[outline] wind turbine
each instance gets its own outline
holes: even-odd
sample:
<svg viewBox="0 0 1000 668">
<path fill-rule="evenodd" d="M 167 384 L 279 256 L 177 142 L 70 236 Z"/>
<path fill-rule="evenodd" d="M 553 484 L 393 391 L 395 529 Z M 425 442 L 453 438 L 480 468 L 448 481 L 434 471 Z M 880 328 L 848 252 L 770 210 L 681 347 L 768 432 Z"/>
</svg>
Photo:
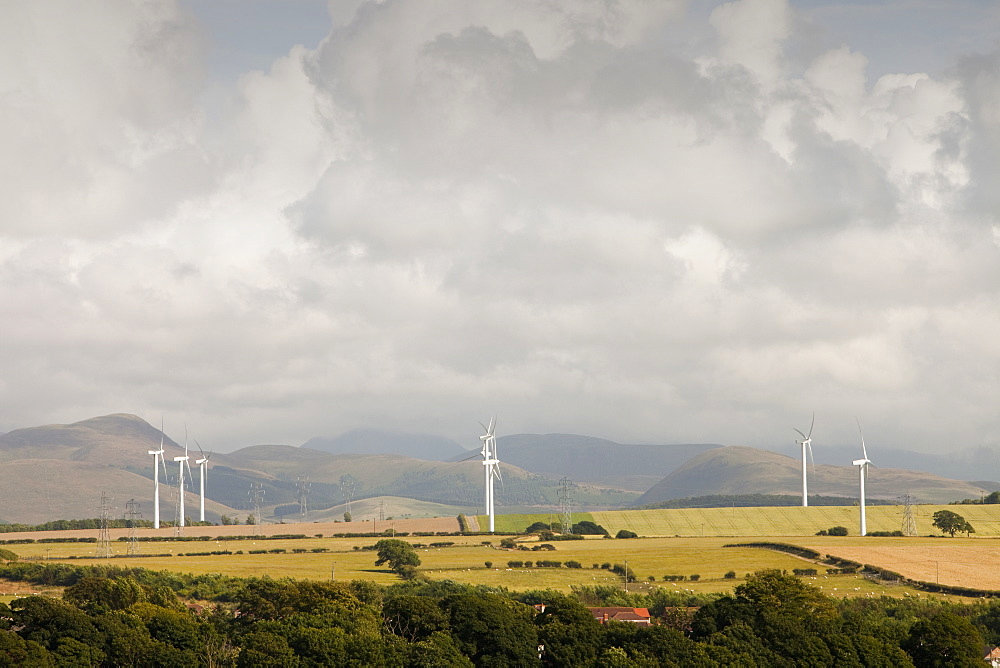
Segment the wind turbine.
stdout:
<svg viewBox="0 0 1000 668">
<path fill-rule="evenodd" d="M 158 450 L 149 450 L 148 454 L 153 455 L 154 459 L 154 498 L 153 500 L 154 510 L 153 529 L 160 529 L 159 478 L 159 469 L 157 463 L 162 464 L 165 480 L 167 477 L 167 472 L 164 457 L 164 445 L 163 424 L 161 418 L 161 442 Z"/>
<path fill-rule="evenodd" d="M 201 454 L 201 458 L 196 460 L 196 464 L 200 469 L 200 509 L 199 520 L 205 523 L 205 485 L 207 473 L 207 463 L 210 459 L 212 452 L 206 456 L 199 443 L 195 440 Z"/>
<path fill-rule="evenodd" d="M 868 475 L 868 469 L 871 463 L 867 456 L 866 448 L 860 423 L 856 418 L 858 425 L 861 438 L 863 457 L 853 461 L 853 465 L 858 466 L 859 470 L 860 496 L 860 535 L 865 536 L 867 532 L 866 527 L 865 487 L 865 482 Z"/>
<path fill-rule="evenodd" d="M 808 495 L 807 482 L 807 450 L 810 461 L 812 459 L 811 436 L 815 420 L 815 414 L 813 413 L 812 421 L 809 429 L 808 436 L 797 428 L 793 428 L 797 433 L 801 435 L 803 440 L 795 442 L 802 446 L 802 506 L 807 508 L 808 504 L 807 493 Z M 814 460 L 813 467 L 815 467 Z"/>
<path fill-rule="evenodd" d="M 479 438 L 483 443 L 482 450 L 484 470 L 484 489 L 486 513 L 489 519 L 489 532 L 494 532 L 494 521 L 495 515 L 493 478 L 503 481 L 498 466 L 499 462 L 496 456 L 496 447 L 495 428 L 496 420 L 494 416 L 490 421 L 489 427 L 480 423 L 487 432 Z"/>
<path fill-rule="evenodd" d="M 185 456 L 174 457 L 173 460 L 179 464 L 179 468 L 178 487 L 179 491 L 178 510 L 178 528 L 183 528 L 185 524 L 184 499 L 184 469 L 186 465 L 190 475 L 190 468 L 189 463 L 187 429 L 185 425 Z"/>
</svg>

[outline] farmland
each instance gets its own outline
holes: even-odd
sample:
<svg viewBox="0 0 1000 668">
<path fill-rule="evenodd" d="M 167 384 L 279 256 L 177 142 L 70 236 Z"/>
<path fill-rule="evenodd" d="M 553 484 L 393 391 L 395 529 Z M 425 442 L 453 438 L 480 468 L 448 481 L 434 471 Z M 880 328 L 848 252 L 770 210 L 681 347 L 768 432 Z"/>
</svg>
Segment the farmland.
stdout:
<svg viewBox="0 0 1000 668">
<path fill-rule="evenodd" d="M 517 539 L 526 550 L 499 550 L 500 536 L 408 536 L 403 539 L 420 545 L 421 571 L 431 578 L 504 587 L 513 590 L 551 588 L 567 592 L 573 585 L 620 584 L 622 579 L 600 565 L 627 563 L 640 581 L 633 586 L 683 587 L 697 592 L 728 591 L 748 573 L 765 568 L 791 569 L 817 566 L 787 554 L 762 549 L 723 547 L 749 538 L 793 543 L 858 562 L 878 565 L 917 580 L 1000 590 L 1000 577 L 984 572 L 980 565 L 1000 559 L 1000 544 L 984 537 L 1000 535 L 1000 506 L 962 506 L 956 508 L 977 528 L 977 538 L 900 538 L 815 536 L 816 531 L 838 525 L 854 528 L 857 508 L 841 507 L 713 508 L 574 513 L 573 521 L 592 520 L 614 533 L 625 528 L 647 537 L 618 541 L 589 536 L 586 540 L 551 542 L 553 551 L 530 551 L 540 543 L 534 537 Z M 376 542 L 377 536 L 337 538 L 319 531 L 364 530 L 370 523 L 308 523 L 257 527 L 233 526 L 187 527 L 187 537 L 205 536 L 208 540 L 140 542 L 141 554 L 162 556 L 125 557 L 126 543 L 118 540 L 126 530 L 112 530 L 114 560 L 95 559 L 97 544 L 65 542 L 7 545 L 23 558 L 85 565 L 102 563 L 199 574 L 218 573 L 237 576 L 266 575 L 318 580 L 364 579 L 387 585 L 399 579 L 386 568 L 375 568 L 373 552 L 361 549 Z M 841 576 L 819 583 L 830 593 L 857 595 L 883 592 L 883 588 L 851 576 Z M 399 520 L 375 528 L 417 531 L 456 531 L 458 522 L 453 517 L 433 520 Z M 869 507 L 870 529 L 893 531 L 902 521 L 902 507 Z M 497 516 L 497 531 L 521 530 L 534 521 L 551 522 L 553 514 Z M 2 538 L 96 537 L 97 530 L 4 534 Z M 939 506 L 915 506 L 919 532 L 931 533 L 930 516 Z M 537 560 L 578 561 L 583 568 L 539 568 Z M 170 538 L 172 529 L 142 529 L 139 536 Z M 308 538 L 263 539 L 274 534 L 300 534 Z M 531 567 L 508 568 L 509 561 L 533 562 Z M 663 582 L 667 575 L 686 576 L 681 583 Z M 218 537 L 243 533 L 244 539 Z M 905 589 L 893 588 L 890 595 L 900 595 Z M 216 551 L 232 554 L 194 554 Z M 723 578 L 731 570 L 737 578 Z M 431 543 L 453 543 L 437 548 Z"/>
<path fill-rule="evenodd" d="M 780 506 L 771 507 L 700 508 L 610 511 L 573 514 L 573 521 L 591 520 L 604 527 L 613 535 L 622 528 L 644 536 L 814 536 L 818 531 L 835 526 L 845 526 L 855 534 L 860 510 L 855 506 Z M 977 536 L 1000 537 L 1000 505 L 970 505 L 958 506 L 914 505 L 913 513 L 919 535 L 941 535 L 931 524 L 933 512 L 943 509 L 958 511 L 975 527 Z M 904 506 L 871 506 L 867 508 L 868 532 L 901 530 Z M 525 514 L 496 516 L 496 531 L 521 531 L 534 521 L 550 522 L 559 518 L 557 514 L 548 513 L 533 515 Z M 479 515 L 480 526 L 486 526 L 485 518 Z"/>
<path fill-rule="evenodd" d="M 593 537 L 585 540 L 555 542 L 553 551 L 529 551 L 540 543 L 532 538 L 519 543 L 530 550 L 498 550 L 498 539 L 481 536 L 405 537 L 410 543 L 420 543 L 421 571 L 430 578 L 501 587 L 511 590 L 550 589 L 569 591 L 573 585 L 623 585 L 622 579 L 600 565 L 627 563 L 639 581 L 629 586 L 637 590 L 658 586 L 701 593 L 730 591 L 748 573 L 767 568 L 788 570 L 815 566 L 790 555 L 765 549 L 724 547 L 731 539 L 715 537 L 657 538 L 614 540 Z M 142 555 L 166 554 L 171 556 L 125 557 L 126 543 L 114 542 L 115 559 L 94 559 L 96 543 L 36 543 L 9 546 L 24 558 L 81 565 L 106 564 L 199 574 L 214 573 L 237 576 L 265 575 L 317 580 L 340 580 L 363 579 L 386 585 L 400 580 L 388 569 L 374 567 L 375 553 L 360 548 L 374 544 L 377 538 L 312 538 L 263 540 L 259 539 L 140 543 Z M 819 578 L 818 584 L 832 595 L 901 594 L 909 590 L 876 585 L 852 575 Z M 534 561 L 540 560 L 579 561 L 583 568 L 508 567 L 508 561 Z M 837 554 L 845 539 L 815 538 L 808 544 L 818 550 Z M 666 575 L 685 575 L 682 582 L 664 582 Z M 227 550 L 233 554 L 195 555 L 190 553 Z M 432 547 L 432 542 L 452 542 L 452 546 Z M 723 576 L 731 570 L 738 577 L 728 579 Z M 932 539 L 907 539 L 924 544 Z M 262 554 L 249 554 L 253 551 L 268 550 Z M 691 575 L 701 576 L 692 582 Z"/>
</svg>

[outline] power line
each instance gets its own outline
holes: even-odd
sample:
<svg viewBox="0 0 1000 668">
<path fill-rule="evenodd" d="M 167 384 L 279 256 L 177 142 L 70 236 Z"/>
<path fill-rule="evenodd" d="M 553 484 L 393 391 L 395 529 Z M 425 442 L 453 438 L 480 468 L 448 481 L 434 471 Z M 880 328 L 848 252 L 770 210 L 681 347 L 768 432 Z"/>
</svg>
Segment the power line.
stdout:
<svg viewBox="0 0 1000 668">
<path fill-rule="evenodd" d="M 259 535 L 260 531 L 260 525 L 262 520 L 260 507 L 265 493 L 262 483 L 251 483 L 251 489 L 247 492 L 251 499 L 252 509 L 255 520 L 254 524 L 253 535 Z"/>
<path fill-rule="evenodd" d="M 909 492 L 906 492 L 904 499 L 904 509 L 902 527 L 902 532 L 904 536 L 917 536 L 917 531 L 916 524 L 912 508 L 913 500 Z"/>
<path fill-rule="evenodd" d="M 96 556 L 99 558 L 110 558 L 112 555 L 112 550 L 109 527 L 110 523 L 110 509 L 108 504 L 111 499 L 107 495 L 107 493 L 102 491 L 101 495 L 100 514 L 100 531 Z"/>
<path fill-rule="evenodd" d="M 303 522 L 307 521 L 309 509 L 308 504 L 308 497 L 311 490 L 311 484 L 307 478 L 298 477 L 297 482 L 297 492 L 299 507 L 300 517 Z"/>
<path fill-rule="evenodd" d="M 558 494 L 558 498 L 560 506 L 560 520 L 563 533 L 572 533 L 572 508 L 573 502 L 570 491 L 571 483 L 567 477 L 563 477 L 560 481 L 560 488 Z"/>
<path fill-rule="evenodd" d="M 136 519 L 141 518 L 141 513 L 138 512 L 139 503 L 133 498 L 126 503 L 126 516 L 128 531 L 128 536 L 127 555 L 134 556 L 139 554 L 139 545 Z"/>
</svg>

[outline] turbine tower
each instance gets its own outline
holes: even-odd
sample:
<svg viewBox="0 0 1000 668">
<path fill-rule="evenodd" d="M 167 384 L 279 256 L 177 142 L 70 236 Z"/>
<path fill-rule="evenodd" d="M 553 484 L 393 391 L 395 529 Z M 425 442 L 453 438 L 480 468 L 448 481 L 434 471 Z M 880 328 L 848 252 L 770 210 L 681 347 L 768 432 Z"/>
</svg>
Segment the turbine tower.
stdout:
<svg viewBox="0 0 1000 668">
<path fill-rule="evenodd" d="M 801 445 L 802 449 L 802 507 L 808 507 L 807 464 L 807 452 L 810 460 L 812 461 L 811 436 L 815 420 L 815 414 L 813 413 L 812 421 L 807 435 L 796 428 L 792 429 L 802 436 L 802 441 L 796 440 L 797 444 Z M 813 467 L 815 466 L 813 460 Z"/>
<path fill-rule="evenodd" d="M 865 484 L 868 474 L 868 470 L 871 463 L 867 456 L 866 448 L 860 423 L 856 418 L 858 425 L 861 438 L 863 457 L 853 461 L 853 465 L 859 467 L 860 501 L 860 535 L 865 536 L 867 532 L 866 525 Z"/>
<path fill-rule="evenodd" d="M 201 454 L 201 458 L 196 460 L 196 465 L 198 465 L 200 470 L 200 507 L 199 522 L 205 522 L 205 485 L 207 473 L 207 463 L 212 455 L 211 451 L 207 456 L 203 451 L 199 443 L 195 440 Z"/>
<path fill-rule="evenodd" d="M 480 423 L 487 432 L 479 438 L 483 443 L 482 450 L 484 470 L 484 492 L 486 513 L 489 519 L 489 532 L 494 532 L 494 521 L 495 515 L 493 478 L 502 481 L 498 466 L 499 462 L 496 457 L 495 416 L 490 421 L 489 427 Z"/>
<path fill-rule="evenodd" d="M 185 456 L 174 457 L 173 460 L 179 464 L 178 488 L 179 492 L 178 505 L 178 519 L 177 528 L 181 530 L 185 525 L 184 494 L 184 469 L 186 465 L 190 475 L 188 448 L 187 429 L 185 426 Z"/>
<path fill-rule="evenodd" d="M 159 478 L 159 472 L 158 463 L 161 464 L 164 470 L 164 478 L 167 479 L 167 472 L 164 457 L 164 444 L 163 425 L 161 419 L 161 442 L 158 450 L 149 450 L 148 454 L 153 455 L 154 459 L 154 493 L 153 504 L 154 508 L 153 529 L 160 529 Z"/>
</svg>

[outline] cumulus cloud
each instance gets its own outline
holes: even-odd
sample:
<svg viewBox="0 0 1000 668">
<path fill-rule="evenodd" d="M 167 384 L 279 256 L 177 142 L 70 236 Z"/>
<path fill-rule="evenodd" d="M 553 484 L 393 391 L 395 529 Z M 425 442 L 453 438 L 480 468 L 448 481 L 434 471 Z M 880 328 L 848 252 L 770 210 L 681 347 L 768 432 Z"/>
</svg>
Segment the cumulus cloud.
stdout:
<svg viewBox="0 0 1000 668">
<path fill-rule="evenodd" d="M 791 421 L 827 411 L 825 439 L 853 441 L 857 413 L 874 441 L 927 450 L 996 442 L 998 253 L 993 160 L 999 131 L 993 54 L 966 59 L 947 75 L 913 71 L 870 77 L 866 54 L 842 44 L 815 53 L 791 47 L 808 19 L 785 0 L 735 0 L 701 16 L 680 2 L 332 2 L 330 33 L 316 49 L 293 45 L 265 71 L 247 71 L 228 89 L 223 106 L 203 95 L 207 36 L 195 16 L 167 4 L 5 8 L 0 55 L 1 174 L 14 186 L 0 206 L 0 304 L 10 325 L 2 332 L 4 426 L 71 420 L 113 410 L 176 415 L 226 448 L 261 442 L 291 442 L 374 423 L 474 439 L 477 419 L 498 412 L 504 431 L 574 431 L 634 441 L 696 441 L 771 446 L 786 442 Z M 711 32 L 715 39 L 676 41 L 688 29 Z"/>
</svg>

